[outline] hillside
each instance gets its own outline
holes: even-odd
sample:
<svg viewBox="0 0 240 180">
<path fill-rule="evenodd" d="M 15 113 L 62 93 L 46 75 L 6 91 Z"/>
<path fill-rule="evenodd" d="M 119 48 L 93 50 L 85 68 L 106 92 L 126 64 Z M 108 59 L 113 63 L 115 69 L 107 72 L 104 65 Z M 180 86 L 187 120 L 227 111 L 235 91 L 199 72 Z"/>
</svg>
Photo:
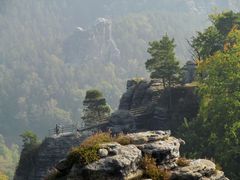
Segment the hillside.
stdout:
<svg viewBox="0 0 240 180">
<path fill-rule="evenodd" d="M 48 129 L 58 122 L 65 124 L 79 121 L 83 97 L 86 89 L 97 87 L 103 91 L 113 108 L 117 107 L 119 98 L 124 89 L 124 80 L 137 76 L 147 76 L 144 66 L 147 56 L 146 51 L 147 43 L 151 40 L 158 39 L 166 32 L 177 40 L 177 54 L 182 63 L 190 58 L 186 41 L 198 30 L 202 29 L 208 24 L 207 17 L 215 7 L 219 10 L 226 9 L 237 9 L 240 1 L 193 1 L 178 0 L 173 2 L 165 0 L 153 0 L 150 4 L 148 0 L 118 1 L 103 0 L 99 1 L 60 0 L 46 1 L 22 0 L 21 2 L 16 0 L 2 0 L 0 8 L 0 35 L 1 39 L 0 46 L 0 84 L 1 88 L 0 95 L 0 130 L 8 142 L 17 141 L 17 136 L 26 129 L 30 129 L 42 136 L 46 134 Z M 104 55 L 100 59 L 96 58 L 89 61 L 74 53 L 80 64 L 71 63 L 64 44 L 68 41 L 73 47 L 74 43 L 82 43 L 81 37 L 76 37 L 76 27 L 81 27 L 85 29 L 94 29 L 94 23 L 98 17 L 104 17 L 112 20 L 112 38 L 120 52 L 120 56 L 117 61 Z M 92 50 L 82 55 L 86 57 L 92 57 Z M 73 36 L 75 41 L 70 41 Z"/>
</svg>

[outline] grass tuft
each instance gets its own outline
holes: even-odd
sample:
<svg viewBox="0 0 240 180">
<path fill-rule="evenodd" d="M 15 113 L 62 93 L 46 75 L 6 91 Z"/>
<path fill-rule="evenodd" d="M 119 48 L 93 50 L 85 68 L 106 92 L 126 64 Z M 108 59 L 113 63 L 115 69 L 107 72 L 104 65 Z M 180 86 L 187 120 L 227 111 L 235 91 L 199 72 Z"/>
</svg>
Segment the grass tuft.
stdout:
<svg viewBox="0 0 240 180">
<path fill-rule="evenodd" d="M 188 159 L 184 157 L 179 157 L 181 158 L 178 158 L 177 162 L 176 162 L 178 166 L 185 167 L 183 166 L 188 166 L 190 164 L 190 160 L 188 160 Z"/>
<path fill-rule="evenodd" d="M 171 176 L 171 174 L 168 170 L 164 169 L 161 168 L 157 166 L 156 161 L 155 159 L 150 156 L 145 155 L 143 159 L 142 158 L 142 162 L 141 164 L 142 168 L 144 171 L 144 178 L 151 178 L 153 180 L 169 180 Z"/>
</svg>

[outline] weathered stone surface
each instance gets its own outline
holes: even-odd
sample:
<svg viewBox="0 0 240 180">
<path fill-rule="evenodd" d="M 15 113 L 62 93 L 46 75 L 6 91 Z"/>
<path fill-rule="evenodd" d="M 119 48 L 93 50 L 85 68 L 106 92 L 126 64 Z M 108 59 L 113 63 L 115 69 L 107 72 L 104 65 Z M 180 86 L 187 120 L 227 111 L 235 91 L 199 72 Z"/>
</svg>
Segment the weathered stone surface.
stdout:
<svg viewBox="0 0 240 180">
<path fill-rule="evenodd" d="M 79 179 L 100 180 L 105 180 L 109 179 L 113 180 L 124 179 L 128 177 L 128 176 L 136 173 L 139 167 L 139 163 L 141 159 L 142 155 L 141 151 L 134 145 L 131 145 L 123 146 L 117 143 L 110 143 L 106 144 L 103 144 L 102 147 L 103 148 L 108 150 L 109 157 L 103 158 L 93 163 L 86 166 L 81 169 L 81 174 L 77 176 Z M 76 180 L 76 176 L 74 172 L 72 172 L 69 178 L 71 180 L 73 176 Z"/>
<path fill-rule="evenodd" d="M 126 135 L 130 140 L 131 144 L 125 146 L 115 142 L 109 143 L 101 144 L 98 152 L 100 159 L 90 164 L 86 165 L 76 163 L 72 165 L 68 164 L 66 160 L 60 160 L 67 156 L 67 152 L 72 145 L 78 146 L 83 137 L 77 137 L 73 135 L 53 137 L 46 139 L 40 147 L 38 152 L 36 153 L 34 161 L 34 166 L 30 172 L 26 172 L 23 174 L 18 170 L 15 177 L 16 180 L 23 180 L 27 179 L 32 180 L 41 180 L 45 177 L 53 177 L 57 174 L 57 180 L 120 180 L 141 179 L 143 172 L 140 165 L 144 155 L 150 155 L 156 158 L 157 165 L 161 168 L 165 168 L 172 173 L 171 180 L 228 180 L 222 171 L 216 170 L 216 165 L 211 161 L 203 159 L 193 160 L 189 160 L 189 163 L 184 166 L 180 166 L 177 161 L 180 156 L 179 150 L 180 146 L 184 141 L 171 136 L 171 131 L 148 131 L 146 132 L 141 132 L 128 134 Z M 60 162 L 57 163 L 58 158 Z"/>
<path fill-rule="evenodd" d="M 50 137 L 45 139 L 33 156 L 26 159 L 20 159 L 19 165 L 16 171 L 14 179 L 17 180 L 27 180 L 25 179 L 34 180 L 40 180 L 44 178 L 49 171 L 50 170 L 58 163 L 57 168 L 61 171 L 63 171 L 67 170 L 66 163 L 65 165 L 63 160 L 60 164 L 58 164 L 63 158 L 65 158 L 71 148 L 79 145 L 85 137 L 80 137 L 77 135 L 72 133 L 70 134 L 61 134 L 58 136 Z M 26 166 L 28 166 L 30 171 L 26 171 Z"/>
<path fill-rule="evenodd" d="M 98 151 L 98 155 L 102 158 L 108 156 L 108 150 L 106 149 L 99 149 Z"/>
<path fill-rule="evenodd" d="M 136 126 L 136 129 L 145 130 L 172 129 L 173 131 L 182 124 L 185 118 L 190 120 L 197 116 L 198 108 L 199 103 L 198 98 L 194 93 L 194 87 L 181 86 L 177 87 L 171 88 L 171 113 L 169 110 L 169 89 L 164 89 L 161 80 L 156 79 L 149 81 L 142 79 L 134 79 L 128 81 L 127 86 L 127 90 L 120 99 L 119 110 L 126 110 L 130 112 L 134 118 Z M 122 120 L 124 121 L 124 117 Z"/>
<path fill-rule="evenodd" d="M 119 110 L 115 112 L 114 112 L 111 117 L 110 120 L 110 125 L 109 129 L 114 133 L 127 132 L 133 132 L 135 129 L 135 122 L 134 118 L 130 113 L 129 111 L 123 110 Z"/>
<path fill-rule="evenodd" d="M 136 133 L 128 135 L 133 140 L 131 140 L 133 144 L 137 144 L 137 147 L 145 154 L 150 155 L 156 159 L 158 165 L 166 165 L 174 168 L 176 159 L 180 156 L 179 150 L 181 142 L 182 143 L 184 143 L 184 141 L 180 139 L 176 139 L 176 138 L 170 136 L 172 132 L 168 131 L 147 131 L 149 132 Z"/>
<path fill-rule="evenodd" d="M 75 32 L 69 37 L 64 41 L 63 48 L 63 53 L 65 61 L 78 64 L 88 61 L 92 61 L 104 63 L 109 62 L 115 62 L 121 59 L 120 52 L 112 36 L 112 23 L 110 19 L 98 18 L 94 24 L 88 28 L 85 29 L 81 28 L 77 28 Z"/>
<path fill-rule="evenodd" d="M 153 142 L 161 140 L 165 140 L 169 138 L 171 134 L 171 132 L 169 131 L 145 131 L 147 132 L 143 132 L 127 134 L 128 137 L 131 138 L 131 142 L 134 144 L 142 144 L 146 143 Z"/>
<path fill-rule="evenodd" d="M 199 159 L 197 160 L 192 160 L 188 165 L 184 167 L 180 167 L 176 168 L 177 169 L 173 171 L 172 180 L 182 180 L 193 179 L 210 180 L 218 180 L 223 179 L 221 180 L 226 180 L 229 178 L 226 178 L 222 172 L 216 170 L 216 165 L 211 161 L 204 159 Z"/>
<path fill-rule="evenodd" d="M 65 173 L 69 172 L 72 167 L 69 163 L 67 163 L 66 159 L 64 159 L 60 161 L 55 167 L 57 170 L 65 174 Z"/>
</svg>

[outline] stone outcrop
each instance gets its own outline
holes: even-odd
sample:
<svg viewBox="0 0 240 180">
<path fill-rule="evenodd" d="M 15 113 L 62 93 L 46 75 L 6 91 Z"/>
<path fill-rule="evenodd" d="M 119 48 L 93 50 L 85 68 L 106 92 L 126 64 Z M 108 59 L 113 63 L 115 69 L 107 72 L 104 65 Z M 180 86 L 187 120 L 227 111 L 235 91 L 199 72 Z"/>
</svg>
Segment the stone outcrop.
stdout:
<svg viewBox="0 0 240 180">
<path fill-rule="evenodd" d="M 78 180 L 90 179 L 88 180 L 105 179 L 113 180 L 118 179 L 127 179 L 131 176 L 137 172 L 138 166 L 141 160 L 142 155 L 141 152 L 136 146 L 132 145 L 123 146 L 117 143 L 110 143 L 106 144 L 102 144 L 102 148 L 104 148 L 107 152 L 108 150 L 108 156 L 101 159 L 80 169 L 81 173 L 79 173 L 79 169 L 77 168 L 78 166 L 73 167 L 73 169 L 67 179 L 71 180 L 80 179 Z"/>
<path fill-rule="evenodd" d="M 128 134 L 127 137 L 131 139 L 131 144 L 127 145 L 121 145 L 117 143 L 107 143 L 100 145 L 100 151 L 105 151 L 104 156 L 99 159 L 99 160 L 87 165 L 78 164 L 74 164 L 68 174 L 65 174 L 58 179 L 71 180 L 96 180 L 94 179 L 103 180 L 115 180 L 140 179 L 144 173 L 141 164 L 141 159 L 146 155 L 150 155 L 156 159 L 156 162 L 159 168 L 166 169 L 171 174 L 170 179 L 171 180 L 228 180 L 222 171 L 218 171 L 215 164 L 209 160 L 204 159 L 192 160 L 187 160 L 190 162 L 183 165 L 178 163 L 180 156 L 179 149 L 181 144 L 184 144 L 184 141 L 171 136 L 170 131 L 150 131 L 146 132 L 143 132 Z"/>
<path fill-rule="evenodd" d="M 173 131 L 182 124 L 185 117 L 189 120 L 193 119 L 197 115 L 199 103 L 199 99 L 194 92 L 195 86 L 179 86 L 172 88 L 164 90 L 162 84 L 161 80 L 152 80 L 148 81 L 143 79 L 134 79 L 127 82 L 127 89 L 121 98 L 119 108 L 119 110 L 127 111 L 132 115 L 136 125 L 136 129 L 147 130 L 166 129 L 170 129 Z"/>
<path fill-rule="evenodd" d="M 115 112 L 111 115 L 111 116 L 109 124 L 109 128 L 113 133 L 124 132 L 131 132 L 136 130 L 135 122 L 135 118 L 129 111 L 125 110 L 119 110 Z"/>
<path fill-rule="evenodd" d="M 109 62 L 114 62 L 120 60 L 120 51 L 112 37 L 112 24 L 111 20 L 103 18 L 98 18 L 94 24 L 94 25 L 86 29 L 81 27 L 77 27 L 74 33 L 65 41 L 63 49 L 64 53 L 64 58 L 67 62 L 79 64 L 81 59 L 81 63 L 89 61 L 97 61 L 102 63 Z"/>
<path fill-rule="evenodd" d="M 77 146 L 81 143 L 84 138 L 72 133 L 67 133 L 69 134 L 61 134 L 58 136 L 53 136 L 45 139 L 42 144 L 38 147 L 36 151 L 32 152 L 33 153 L 29 152 L 25 155 L 25 154 L 24 150 L 21 154 L 21 158 L 14 177 L 15 180 L 41 180 L 47 174 L 49 169 L 59 162 L 59 161 L 63 159 L 72 147 Z M 61 168 L 61 164 L 59 164 L 58 167 Z"/>
</svg>

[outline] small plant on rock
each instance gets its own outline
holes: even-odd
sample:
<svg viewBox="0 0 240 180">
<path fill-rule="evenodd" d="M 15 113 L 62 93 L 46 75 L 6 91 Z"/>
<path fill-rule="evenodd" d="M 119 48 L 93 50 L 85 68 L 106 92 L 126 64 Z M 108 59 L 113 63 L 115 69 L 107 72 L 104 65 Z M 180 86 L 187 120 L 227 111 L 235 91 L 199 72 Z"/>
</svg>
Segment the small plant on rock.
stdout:
<svg viewBox="0 0 240 180">
<path fill-rule="evenodd" d="M 185 167 L 183 166 L 188 166 L 190 164 L 190 160 L 189 160 L 184 157 L 179 157 L 181 158 L 178 158 L 177 162 L 176 162 L 178 166 Z"/>
<path fill-rule="evenodd" d="M 127 136 L 122 133 L 120 133 L 120 134 L 115 137 L 114 136 L 114 141 L 115 141 L 120 144 L 123 145 L 127 145 L 131 144 L 131 138 Z"/>
<path fill-rule="evenodd" d="M 88 138 L 78 147 L 73 148 L 70 152 L 67 158 L 67 162 L 71 164 L 78 163 L 82 164 L 83 165 L 89 164 L 96 161 L 100 159 L 99 154 L 98 156 L 98 151 L 100 148 L 100 144 L 110 142 L 112 141 L 112 138 L 109 132 L 105 133 L 100 132 L 93 135 Z"/>
<path fill-rule="evenodd" d="M 171 174 L 168 170 L 164 169 L 161 168 L 157 166 L 156 161 L 155 159 L 150 156 L 145 155 L 142 161 L 141 165 L 143 170 L 144 170 L 144 178 L 151 178 L 153 180 L 169 180 L 171 176 Z"/>
</svg>

